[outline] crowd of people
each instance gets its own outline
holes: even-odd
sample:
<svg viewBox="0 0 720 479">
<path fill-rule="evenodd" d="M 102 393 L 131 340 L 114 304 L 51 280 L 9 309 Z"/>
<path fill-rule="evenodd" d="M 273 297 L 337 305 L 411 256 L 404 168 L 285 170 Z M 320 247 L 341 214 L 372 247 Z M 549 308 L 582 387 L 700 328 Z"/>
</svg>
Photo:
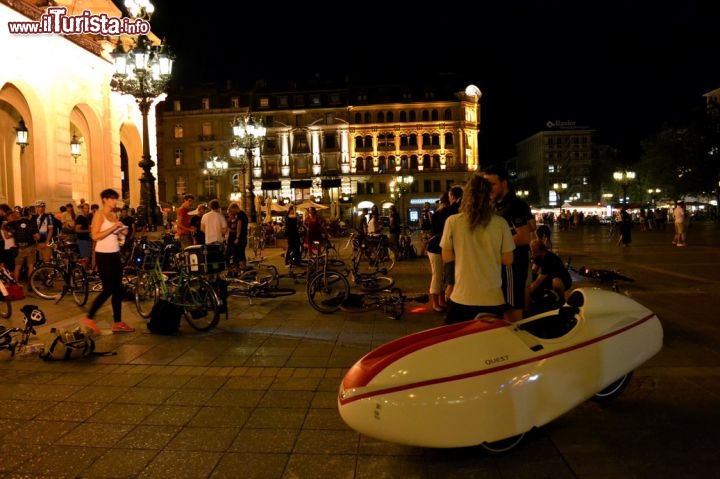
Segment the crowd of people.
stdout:
<svg viewBox="0 0 720 479">
<path fill-rule="evenodd" d="M 443 314 L 446 324 L 464 321 L 485 313 L 504 317 L 513 323 L 532 313 L 532 305 L 550 292 L 560 299 L 571 288 L 571 279 L 566 267 L 552 249 L 552 220 L 538 225 L 529 205 L 516 195 L 507 172 L 502 167 L 491 166 L 481 173 L 474 174 L 464 186 L 453 186 L 436 201 L 434 209 L 426 202 L 420 215 L 421 256 L 427 256 L 430 270 L 429 292 L 433 311 Z M 50 214 L 45 201 L 39 200 L 29 207 L 0 205 L 0 266 L 7 268 L 17 281 L 29 278 L 37 261 L 50 261 L 53 242 L 59 240 L 77 244 L 80 260 L 88 269 L 97 271 L 103 285 L 102 292 L 95 298 L 82 323 L 93 332 L 100 332 L 94 316 L 107 299 L 112 299 L 112 332 L 133 332 L 133 328 L 121 320 L 121 303 L 123 295 L 121 253 L 132 248 L 132 238 L 138 233 L 133 211 L 126 205 L 118 205 L 119 195 L 114 189 L 105 189 L 100 196 L 101 204 L 91 204 L 82 199 L 77 206 L 69 202 Z M 194 206 L 195 196 L 186 194 L 177 210 L 175 223 L 167 222 L 181 248 L 199 244 L 220 246 L 230 268 L 246 269 L 250 217 L 238 203 L 231 203 L 224 213 L 218 200 Z M 281 232 L 287 240 L 285 263 L 289 265 L 300 261 L 303 251 L 329 239 L 327 222 L 314 206 L 301 213 L 291 204 L 282 221 L 257 225 L 273 234 Z M 384 230 L 377 205 L 358 214 L 355 227 L 363 235 L 381 234 Z M 688 215 L 684 202 L 679 201 L 671 213 L 675 229 L 673 245 L 685 247 Z M 633 218 L 625 205 L 618 212 L 619 235 L 618 244 L 627 247 L 632 243 Z M 641 230 L 664 228 L 667 219 L 657 209 L 640 212 Z M 393 206 L 390 210 L 388 231 L 391 241 L 399 239 L 401 218 Z M 560 229 L 573 228 L 579 215 L 563 213 L 567 221 L 560 224 Z"/>
</svg>

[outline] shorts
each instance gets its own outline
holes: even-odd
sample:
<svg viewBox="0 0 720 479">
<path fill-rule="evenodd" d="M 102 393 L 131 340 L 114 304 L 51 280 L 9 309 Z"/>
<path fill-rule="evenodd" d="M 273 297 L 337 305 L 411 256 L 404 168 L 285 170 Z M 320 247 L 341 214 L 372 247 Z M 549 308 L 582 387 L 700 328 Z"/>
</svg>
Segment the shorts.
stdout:
<svg viewBox="0 0 720 479">
<path fill-rule="evenodd" d="M 503 265 L 502 272 L 502 286 L 503 292 L 506 302 L 510 309 L 524 309 L 525 305 L 525 294 L 529 273 L 529 251 L 528 247 L 519 247 L 514 250 L 513 255 L 513 263 L 510 265 Z"/>
<path fill-rule="evenodd" d="M 32 246 L 20 247 L 18 250 L 18 254 L 15 261 L 16 266 L 23 264 L 26 259 L 28 260 L 28 265 L 33 265 L 36 260 L 36 254 L 37 250 L 35 245 L 30 245 Z"/>
</svg>

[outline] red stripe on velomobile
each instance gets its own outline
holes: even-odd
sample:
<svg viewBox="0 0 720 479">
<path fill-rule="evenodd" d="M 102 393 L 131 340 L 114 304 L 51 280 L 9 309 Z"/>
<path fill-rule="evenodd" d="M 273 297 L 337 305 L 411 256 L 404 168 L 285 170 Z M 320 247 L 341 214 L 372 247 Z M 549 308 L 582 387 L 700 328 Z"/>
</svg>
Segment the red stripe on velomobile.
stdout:
<svg viewBox="0 0 720 479">
<path fill-rule="evenodd" d="M 464 336 L 509 326 L 511 323 L 498 318 L 493 320 L 481 319 L 471 320 L 435 328 L 411 334 L 391 341 L 380 346 L 363 357 L 349 370 L 343 381 L 343 387 L 348 388 L 367 386 L 371 379 L 391 363 L 420 349 Z"/>
<path fill-rule="evenodd" d="M 339 397 L 339 403 L 343 405 L 369 397 L 390 394 L 395 392 L 417 388 L 491 374 L 500 371 L 517 367 L 526 364 L 540 361 L 601 342 L 607 339 L 639 326 L 657 316 L 653 313 L 629 325 L 601 336 L 549 353 L 529 358 L 489 369 L 477 370 L 451 376 L 441 377 L 416 382 L 372 391 L 347 398 Z M 372 364 L 373 368 L 360 372 L 364 373 L 363 377 L 368 381 L 363 384 L 359 384 L 343 380 L 343 388 L 347 389 L 364 386 L 391 361 L 382 361 L 382 368 L 377 368 L 381 361 L 377 361 Z M 393 354 L 393 361 L 412 352 L 404 349 L 399 355 Z M 347 374 L 350 375 L 358 364 L 356 363 Z M 438 328 L 431 330 L 425 331 L 421 333 L 436 332 Z M 406 336 L 397 341 L 414 336 Z M 500 326 L 494 326 L 487 329 L 493 329 Z M 459 334 L 453 337 L 459 337 L 464 334 Z M 364 358 L 358 362 L 363 363 Z M 374 354 L 377 350 L 368 354 Z M 349 382 L 352 386 L 346 386 Z M 413 348 L 414 351 L 420 348 Z M 462 325 L 466 323 L 458 323 Z"/>
</svg>

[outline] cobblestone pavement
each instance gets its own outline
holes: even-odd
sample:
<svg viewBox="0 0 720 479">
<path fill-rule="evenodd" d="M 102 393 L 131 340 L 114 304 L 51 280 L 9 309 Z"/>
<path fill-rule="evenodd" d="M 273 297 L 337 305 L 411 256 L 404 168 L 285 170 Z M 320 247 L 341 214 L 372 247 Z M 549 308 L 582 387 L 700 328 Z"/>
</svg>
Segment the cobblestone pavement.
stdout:
<svg viewBox="0 0 720 479">
<path fill-rule="evenodd" d="M 634 232 L 630 248 L 619 248 L 602 227 L 588 227 L 575 231 L 552 232 L 555 249 L 573 264 L 619 269 L 636 280 L 622 290 L 658 313 L 665 330 L 665 346 L 660 353 L 636 371 L 632 383 L 622 396 L 605 407 L 589 401 L 529 435 L 520 447 L 503 455 L 490 455 L 481 448 L 427 449 L 402 446 L 369 439 L 348 428 L 337 414 L 336 393 L 344 372 L 367 351 L 393 338 L 441 324 L 443 318 L 425 305 L 411 305 L 402 320 L 387 319 L 381 312 L 320 314 L 308 306 L 302 283 L 294 296 L 274 299 L 230 299 L 230 315 L 214 330 L 200 334 L 183 323 L 179 336 L 151 336 L 130 302 L 124 303 L 124 319 L 138 329 L 134 334 L 111 334 L 108 305 L 97 315 L 104 333 L 97 341 L 97 349 L 118 354 L 65 362 L 45 362 L 28 353 L 12 359 L 0 350 L 0 442 L 3 452 L 0 477 L 12 478 L 397 478 L 720 478 L 717 448 L 720 438 L 720 329 L 719 314 L 720 226 L 707 222 L 692 225 L 686 249 L 671 246 L 672 232 Z M 19 324 L 22 303 L 38 304 L 50 319 L 33 341 L 41 341 L 51 327 L 74 327 L 85 313 L 67 297 L 58 305 L 29 296 L 13 305 L 14 316 L 2 324 Z M 391 273 L 405 293 L 424 293 L 430 280 L 427 259 L 401 261 Z M 268 249 L 263 253 L 283 269 L 280 249 Z"/>
</svg>

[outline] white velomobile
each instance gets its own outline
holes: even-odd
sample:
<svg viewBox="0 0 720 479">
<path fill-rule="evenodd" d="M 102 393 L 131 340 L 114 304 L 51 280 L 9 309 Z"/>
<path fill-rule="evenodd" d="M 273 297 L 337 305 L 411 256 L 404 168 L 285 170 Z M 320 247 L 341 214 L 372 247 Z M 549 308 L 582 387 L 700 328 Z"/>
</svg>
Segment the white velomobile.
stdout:
<svg viewBox="0 0 720 479">
<path fill-rule="evenodd" d="M 622 392 L 636 368 L 658 353 L 662 346 L 663 330 L 659 320 L 652 311 L 622 294 L 595 288 L 574 290 L 563 307 L 512 323 L 494 317 L 482 318 L 423 331 L 399 338 L 380 346 L 360 359 L 346 374 L 339 389 L 338 410 L 348 426 L 365 435 L 385 441 L 421 447 L 448 448 L 481 445 L 492 452 L 501 452 L 517 445 L 527 431 L 550 422 L 590 398 L 600 400 L 613 398 Z"/>
</svg>

